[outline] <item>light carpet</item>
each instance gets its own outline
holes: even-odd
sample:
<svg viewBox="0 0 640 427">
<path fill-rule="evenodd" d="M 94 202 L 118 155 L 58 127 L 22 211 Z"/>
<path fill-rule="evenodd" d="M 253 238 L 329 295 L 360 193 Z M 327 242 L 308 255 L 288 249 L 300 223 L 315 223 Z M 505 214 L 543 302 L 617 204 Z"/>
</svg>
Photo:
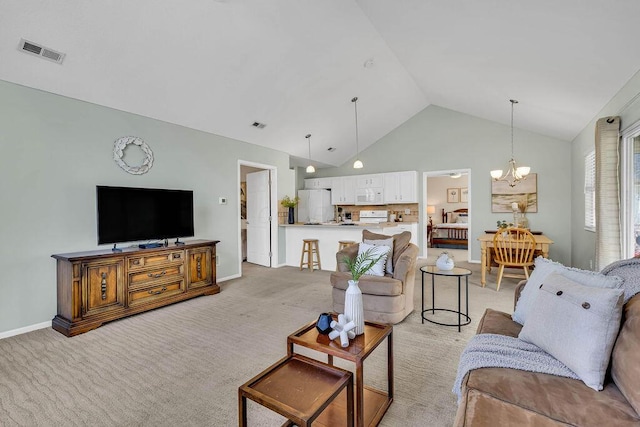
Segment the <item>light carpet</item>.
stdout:
<svg viewBox="0 0 640 427">
<path fill-rule="evenodd" d="M 242 278 L 222 283 L 220 294 L 194 299 L 110 323 L 90 332 L 69 339 L 49 328 L 0 340 L 0 426 L 230 426 L 237 425 L 237 387 L 286 355 L 286 337 L 301 326 L 316 319 L 319 313 L 331 310 L 331 290 L 328 271 L 310 272 L 288 267 L 269 269 L 244 263 Z M 488 288 L 480 288 L 479 265 L 457 261 L 457 265 L 473 270 L 469 285 L 471 323 L 458 333 L 456 329 L 420 321 L 421 273 L 416 274 L 415 311 L 401 323 L 394 326 L 395 399 L 382 421 L 381 426 L 451 426 L 455 415 L 457 397 L 451 392 L 460 353 L 475 330 L 486 307 L 511 311 L 516 280 L 504 280 L 500 292 L 495 292 L 495 276 L 489 276 Z M 365 362 L 365 383 L 382 389 L 386 388 L 386 350 L 383 344 Z M 438 306 L 455 307 L 457 287 L 453 279 L 438 277 L 436 281 L 436 301 Z M 279 426 L 283 418 L 251 402 L 248 408 L 249 426 Z M 353 370 L 353 364 L 336 360 L 337 365 Z M 433 263 L 433 259 L 419 260 L 419 265 Z M 430 276 L 425 275 L 426 285 L 430 285 Z"/>
</svg>

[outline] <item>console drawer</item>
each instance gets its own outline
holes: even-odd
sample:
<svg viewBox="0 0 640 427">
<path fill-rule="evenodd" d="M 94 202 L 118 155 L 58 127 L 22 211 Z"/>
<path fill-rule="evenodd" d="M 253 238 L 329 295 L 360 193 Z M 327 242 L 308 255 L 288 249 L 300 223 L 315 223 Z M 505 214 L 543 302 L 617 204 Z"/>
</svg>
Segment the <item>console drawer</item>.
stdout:
<svg viewBox="0 0 640 427">
<path fill-rule="evenodd" d="M 184 250 L 176 250 L 172 251 L 168 251 L 139 256 L 127 257 L 127 266 L 129 271 L 132 271 L 161 265 L 174 263 L 176 264 L 183 263 L 184 259 Z"/>
<path fill-rule="evenodd" d="M 184 264 L 173 264 L 175 265 L 170 265 L 153 269 L 141 271 L 129 274 L 129 289 L 132 290 L 145 285 L 150 281 L 164 281 L 169 280 L 172 278 L 182 278 L 183 276 Z"/>
<path fill-rule="evenodd" d="M 184 280 L 181 280 L 159 285 L 133 292 L 129 292 L 129 298 L 128 303 L 130 307 L 159 300 L 178 294 L 183 293 L 185 290 Z"/>
</svg>

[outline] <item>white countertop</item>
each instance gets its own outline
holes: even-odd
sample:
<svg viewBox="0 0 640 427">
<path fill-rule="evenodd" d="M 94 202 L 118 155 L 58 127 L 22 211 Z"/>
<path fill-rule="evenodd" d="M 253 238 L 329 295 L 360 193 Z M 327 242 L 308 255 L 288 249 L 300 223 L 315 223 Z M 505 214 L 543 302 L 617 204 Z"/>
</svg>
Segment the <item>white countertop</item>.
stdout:
<svg viewBox="0 0 640 427">
<path fill-rule="evenodd" d="M 343 223 L 333 223 L 307 224 L 302 223 L 286 224 L 279 224 L 279 226 L 284 227 L 320 227 L 324 228 L 328 227 L 335 228 L 343 228 L 347 229 L 352 228 L 360 229 L 365 228 L 387 228 L 394 227 L 406 224 L 415 224 L 415 222 L 393 222 L 371 223 L 353 222 L 352 225 L 342 225 Z"/>
</svg>

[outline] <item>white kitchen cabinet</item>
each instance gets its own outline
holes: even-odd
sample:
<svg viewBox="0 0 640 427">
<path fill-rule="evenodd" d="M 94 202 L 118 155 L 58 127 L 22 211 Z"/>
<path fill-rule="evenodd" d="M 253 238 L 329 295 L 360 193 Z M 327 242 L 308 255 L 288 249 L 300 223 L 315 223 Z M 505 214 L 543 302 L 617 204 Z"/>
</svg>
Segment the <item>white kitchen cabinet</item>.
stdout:
<svg viewBox="0 0 640 427">
<path fill-rule="evenodd" d="M 333 177 L 331 183 L 331 205 L 355 204 L 356 176 L 349 176 L 347 177 Z"/>
<path fill-rule="evenodd" d="M 357 176 L 356 185 L 358 189 L 371 188 L 382 188 L 384 184 L 383 183 L 384 181 L 383 174 L 371 174 L 369 175 L 361 175 Z"/>
<path fill-rule="evenodd" d="M 305 189 L 330 189 L 332 185 L 332 178 L 328 177 L 329 178 L 309 178 L 304 180 L 305 184 Z"/>
<path fill-rule="evenodd" d="M 417 186 L 417 171 L 402 171 L 402 172 L 383 173 L 384 179 L 384 199 L 385 203 L 393 204 L 394 203 L 418 203 Z"/>
</svg>

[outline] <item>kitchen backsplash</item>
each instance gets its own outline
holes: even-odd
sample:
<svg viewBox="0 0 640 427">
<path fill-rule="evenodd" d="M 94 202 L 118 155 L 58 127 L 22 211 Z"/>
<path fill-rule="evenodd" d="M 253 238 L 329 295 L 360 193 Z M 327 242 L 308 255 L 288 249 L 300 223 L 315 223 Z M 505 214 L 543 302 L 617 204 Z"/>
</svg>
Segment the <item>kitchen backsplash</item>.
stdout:
<svg viewBox="0 0 640 427">
<path fill-rule="evenodd" d="M 419 204 L 414 203 L 412 204 L 400 204 L 378 205 L 373 205 L 369 206 L 363 205 L 350 205 L 340 206 L 342 209 L 342 215 L 344 219 L 344 213 L 349 212 L 352 214 L 352 221 L 359 221 L 359 212 L 362 210 L 387 210 L 391 214 L 396 214 L 396 221 L 401 217 L 404 222 L 419 222 Z M 408 208 L 409 214 L 405 213 Z"/>
</svg>

